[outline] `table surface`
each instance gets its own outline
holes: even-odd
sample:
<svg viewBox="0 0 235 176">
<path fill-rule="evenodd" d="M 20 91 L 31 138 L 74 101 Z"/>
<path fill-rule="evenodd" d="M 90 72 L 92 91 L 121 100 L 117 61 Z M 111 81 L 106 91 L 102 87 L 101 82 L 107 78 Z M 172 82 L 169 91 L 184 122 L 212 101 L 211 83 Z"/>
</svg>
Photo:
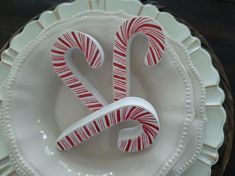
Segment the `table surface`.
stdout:
<svg viewBox="0 0 235 176">
<path fill-rule="evenodd" d="M 204 36 L 211 46 L 216 54 L 220 59 L 224 67 L 231 85 L 232 89 L 233 97 L 235 97 L 235 78 L 234 80 L 235 72 L 235 22 L 235 3 L 231 1 L 215 0 L 168 0 L 152 0 L 150 2 L 165 6 L 167 10 L 172 12 L 188 22 L 195 28 Z M 36 15 L 49 8 L 62 2 L 68 2 L 68 0 L 8 0 L 6 1 L 2 1 L 0 7 L 0 48 L 7 42 L 13 33 L 23 25 L 30 19 Z M 233 163 L 235 163 L 235 148 L 234 146 L 229 164 L 224 175 L 227 176 L 234 176 L 235 172 L 235 167 L 233 167 Z"/>
</svg>

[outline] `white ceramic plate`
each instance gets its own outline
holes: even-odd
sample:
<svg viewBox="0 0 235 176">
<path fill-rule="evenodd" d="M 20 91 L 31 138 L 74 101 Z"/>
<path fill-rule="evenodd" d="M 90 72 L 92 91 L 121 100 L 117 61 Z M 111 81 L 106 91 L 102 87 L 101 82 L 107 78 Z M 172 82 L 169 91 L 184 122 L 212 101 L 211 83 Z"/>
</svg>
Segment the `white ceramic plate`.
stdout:
<svg viewBox="0 0 235 176">
<path fill-rule="evenodd" d="M 43 13 L 38 21 L 28 24 L 23 32 L 12 41 L 10 48 L 3 53 L 2 58 L 4 63 L 1 66 L 2 80 L 4 80 L 6 76 L 11 64 L 19 51 L 43 29 L 61 18 L 64 19 L 74 14 L 90 8 L 97 9 L 104 9 L 110 11 L 122 9 L 126 12 L 135 15 L 142 14 L 158 18 L 165 27 L 170 35 L 176 40 L 183 43 L 187 47 L 194 64 L 202 75 L 204 84 L 206 88 L 207 94 L 206 102 L 207 106 L 206 110 L 209 120 L 206 128 L 204 142 L 204 149 L 199 159 L 187 172 L 186 175 L 197 175 L 200 170 L 202 175 L 208 175 L 210 172 L 210 167 L 217 159 L 217 149 L 222 144 L 223 138 L 223 125 L 226 116 L 221 105 L 224 97 L 222 91 L 218 87 L 219 77 L 212 65 L 208 53 L 201 49 L 197 39 L 191 37 L 188 29 L 184 25 L 177 23 L 173 17 L 167 13 L 160 13 L 155 7 L 148 5 L 143 7 L 140 3 L 134 2 L 114 2 L 118 4 L 112 5 L 111 0 L 109 2 L 101 1 L 95 1 L 92 3 L 87 3 L 87 1 L 78 1 L 73 4 L 64 4 L 60 6 L 53 12 L 49 12 Z M 211 128 L 214 126 L 218 128 Z M 174 31 L 170 30 L 174 28 Z"/>
<path fill-rule="evenodd" d="M 165 52 L 165 55 L 158 67 L 149 69 L 143 64 L 144 52 L 143 44 L 146 42 L 144 37 L 137 38 L 132 47 L 134 61 L 131 65 L 132 69 L 130 95 L 145 98 L 156 108 L 159 116 L 160 116 L 161 132 L 157 143 L 147 151 L 134 154 L 124 154 L 116 150 L 117 131 L 121 128 L 107 130 L 104 134 L 97 137 L 76 149 L 64 153 L 58 152 L 55 146 L 55 141 L 62 131 L 74 122 L 90 113 L 84 107 L 61 82 L 57 77 L 50 63 L 50 48 L 58 36 L 60 34 L 70 29 L 86 32 L 98 40 L 105 52 L 106 60 L 104 66 L 100 69 L 96 71 L 91 71 L 82 59 L 76 60 L 81 72 L 97 89 L 110 102 L 112 102 L 112 66 L 113 38 L 118 27 L 124 20 L 113 16 L 91 17 L 86 16 L 79 18 L 75 18 L 53 25 L 33 40 L 19 55 L 9 75 L 8 82 L 4 90 L 3 111 L 4 119 L 9 131 L 8 136 L 10 145 L 13 149 L 14 159 L 17 163 L 17 166 L 28 175 L 75 175 L 80 173 L 82 175 L 103 175 L 111 173 L 118 176 L 127 175 L 134 175 L 139 176 L 146 175 L 166 175 L 177 160 L 181 155 L 186 145 L 190 123 L 194 115 L 192 104 L 192 93 L 191 82 L 180 61 L 172 48 L 168 46 Z M 77 58 L 82 58 L 81 53 Z"/>
</svg>

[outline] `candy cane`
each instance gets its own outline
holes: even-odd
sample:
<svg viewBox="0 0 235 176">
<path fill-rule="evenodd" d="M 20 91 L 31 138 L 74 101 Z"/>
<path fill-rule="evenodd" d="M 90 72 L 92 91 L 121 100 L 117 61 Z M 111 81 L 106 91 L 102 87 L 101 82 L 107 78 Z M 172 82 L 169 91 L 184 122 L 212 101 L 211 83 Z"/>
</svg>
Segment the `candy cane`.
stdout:
<svg viewBox="0 0 235 176">
<path fill-rule="evenodd" d="M 129 121 L 138 121 L 139 123 L 138 127 L 124 129 L 119 132 L 118 141 L 118 147 L 121 151 L 134 152 L 147 149 L 156 139 L 158 135 L 159 129 L 159 122 L 158 117 L 152 105 L 143 99 L 134 97 L 130 97 L 120 100 L 108 105 L 77 122 L 64 131 L 58 139 L 57 144 L 58 149 L 62 151 L 67 150 L 75 146 L 79 145 L 83 142 L 86 141 L 96 135 L 97 135 L 106 129 L 116 125 L 122 122 Z"/>
<path fill-rule="evenodd" d="M 80 49 L 85 56 L 87 62 L 91 68 L 95 69 L 101 67 L 104 61 L 104 53 L 101 47 L 97 41 L 93 38 L 85 33 L 71 31 L 73 32 L 68 32 L 60 36 L 54 44 L 51 50 L 51 58 L 54 69 L 57 74 L 63 81 L 66 86 L 71 89 L 74 94 L 92 111 L 95 111 L 101 108 L 107 104 L 106 100 L 102 97 L 98 91 L 80 74 L 76 67 L 73 63 L 71 55 L 74 49 Z"/>
<path fill-rule="evenodd" d="M 113 79 L 114 101 L 119 100 L 128 96 L 129 94 L 129 83 L 130 67 L 129 63 L 130 58 L 129 50 L 131 43 L 136 34 L 143 34 L 147 37 L 148 41 L 148 49 L 145 58 L 145 64 L 150 67 L 154 66 L 159 63 L 161 59 L 164 52 L 165 46 L 165 37 L 162 28 L 156 21 L 151 19 L 147 17 L 133 17 L 122 24 L 119 29 L 114 39 L 114 44 L 113 53 L 114 51 L 113 60 Z"/>
</svg>

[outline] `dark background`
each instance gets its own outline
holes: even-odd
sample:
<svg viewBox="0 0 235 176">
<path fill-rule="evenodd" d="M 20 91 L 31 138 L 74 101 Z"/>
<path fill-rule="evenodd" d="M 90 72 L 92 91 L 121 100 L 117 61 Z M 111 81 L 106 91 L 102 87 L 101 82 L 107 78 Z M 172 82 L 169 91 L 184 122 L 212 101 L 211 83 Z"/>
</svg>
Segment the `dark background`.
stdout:
<svg viewBox="0 0 235 176">
<path fill-rule="evenodd" d="M 235 50 L 235 4 L 234 0 L 230 0 L 226 1 L 222 0 L 158 0 L 148 1 L 158 5 L 162 5 L 168 11 L 170 11 L 188 22 L 202 34 L 210 44 L 214 51 L 220 59 L 224 67 L 230 82 L 233 92 L 233 97 L 235 97 Z M 0 0 L 0 48 L 8 41 L 12 34 L 29 20 L 36 15 L 47 9 L 67 0 Z M 235 176 L 235 149 L 234 149 L 228 166 L 224 175 L 225 176 Z"/>
</svg>

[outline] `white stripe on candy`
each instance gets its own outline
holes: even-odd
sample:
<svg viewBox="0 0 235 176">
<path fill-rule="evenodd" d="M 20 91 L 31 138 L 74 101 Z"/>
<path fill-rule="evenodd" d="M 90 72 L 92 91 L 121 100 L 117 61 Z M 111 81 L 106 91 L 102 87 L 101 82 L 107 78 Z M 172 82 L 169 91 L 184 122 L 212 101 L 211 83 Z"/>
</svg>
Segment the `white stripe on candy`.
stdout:
<svg viewBox="0 0 235 176">
<path fill-rule="evenodd" d="M 130 97 L 120 100 L 108 105 L 97 111 L 80 120 L 71 126 L 63 132 L 57 141 L 57 146 L 60 151 L 67 150 L 75 146 L 77 146 L 83 142 L 88 140 L 94 136 L 97 135 L 106 129 L 116 125 L 122 122 L 129 121 L 138 121 L 139 123 L 138 127 L 124 129 L 120 131 L 118 138 L 118 148 L 122 151 L 130 152 L 134 152 L 144 150 L 148 148 L 156 139 L 158 135 L 160 126 L 157 114 L 152 105 L 143 99 L 134 97 Z"/>
<path fill-rule="evenodd" d="M 147 17 L 143 17 L 134 17 L 124 22 L 120 27 L 114 39 L 113 58 L 113 79 L 114 101 L 119 100 L 128 96 L 129 92 L 129 81 L 130 67 L 128 63 L 130 59 L 129 49 L 132 41 L 136 34 L 143 34 L 147 37 L 148 41 L 148 49 L 145 58 L 145 64 L 148 66 L 154 66 L 160 62 L 165 48 L 165 38 L 164 33 L 161 26 L 156 21 L 151 19 Z"/>
<path fill-rule="evenodd" d="M 95 111 L 101 108 L 107 104 L 106 100 L 102 97 L 98 91 L 82 76 L 73 63 L 72 58 L 72 52 L 76 49 L 80 49 L 85 56 L 87 62 L 91 68 L 95 69 L 101 67 L 104 61 L 104 53 L 102 48 L 96 40 L 90 36 L 84 33 L 80 32 L 71 31 L 63 34 L 62 36 L 58 37 L 57 41 L 55 42 L 51 51 L 51 59 L 54 69 L 58 76 L 62 79 L 64 83 L 91 111 Z"/>
</svg>

